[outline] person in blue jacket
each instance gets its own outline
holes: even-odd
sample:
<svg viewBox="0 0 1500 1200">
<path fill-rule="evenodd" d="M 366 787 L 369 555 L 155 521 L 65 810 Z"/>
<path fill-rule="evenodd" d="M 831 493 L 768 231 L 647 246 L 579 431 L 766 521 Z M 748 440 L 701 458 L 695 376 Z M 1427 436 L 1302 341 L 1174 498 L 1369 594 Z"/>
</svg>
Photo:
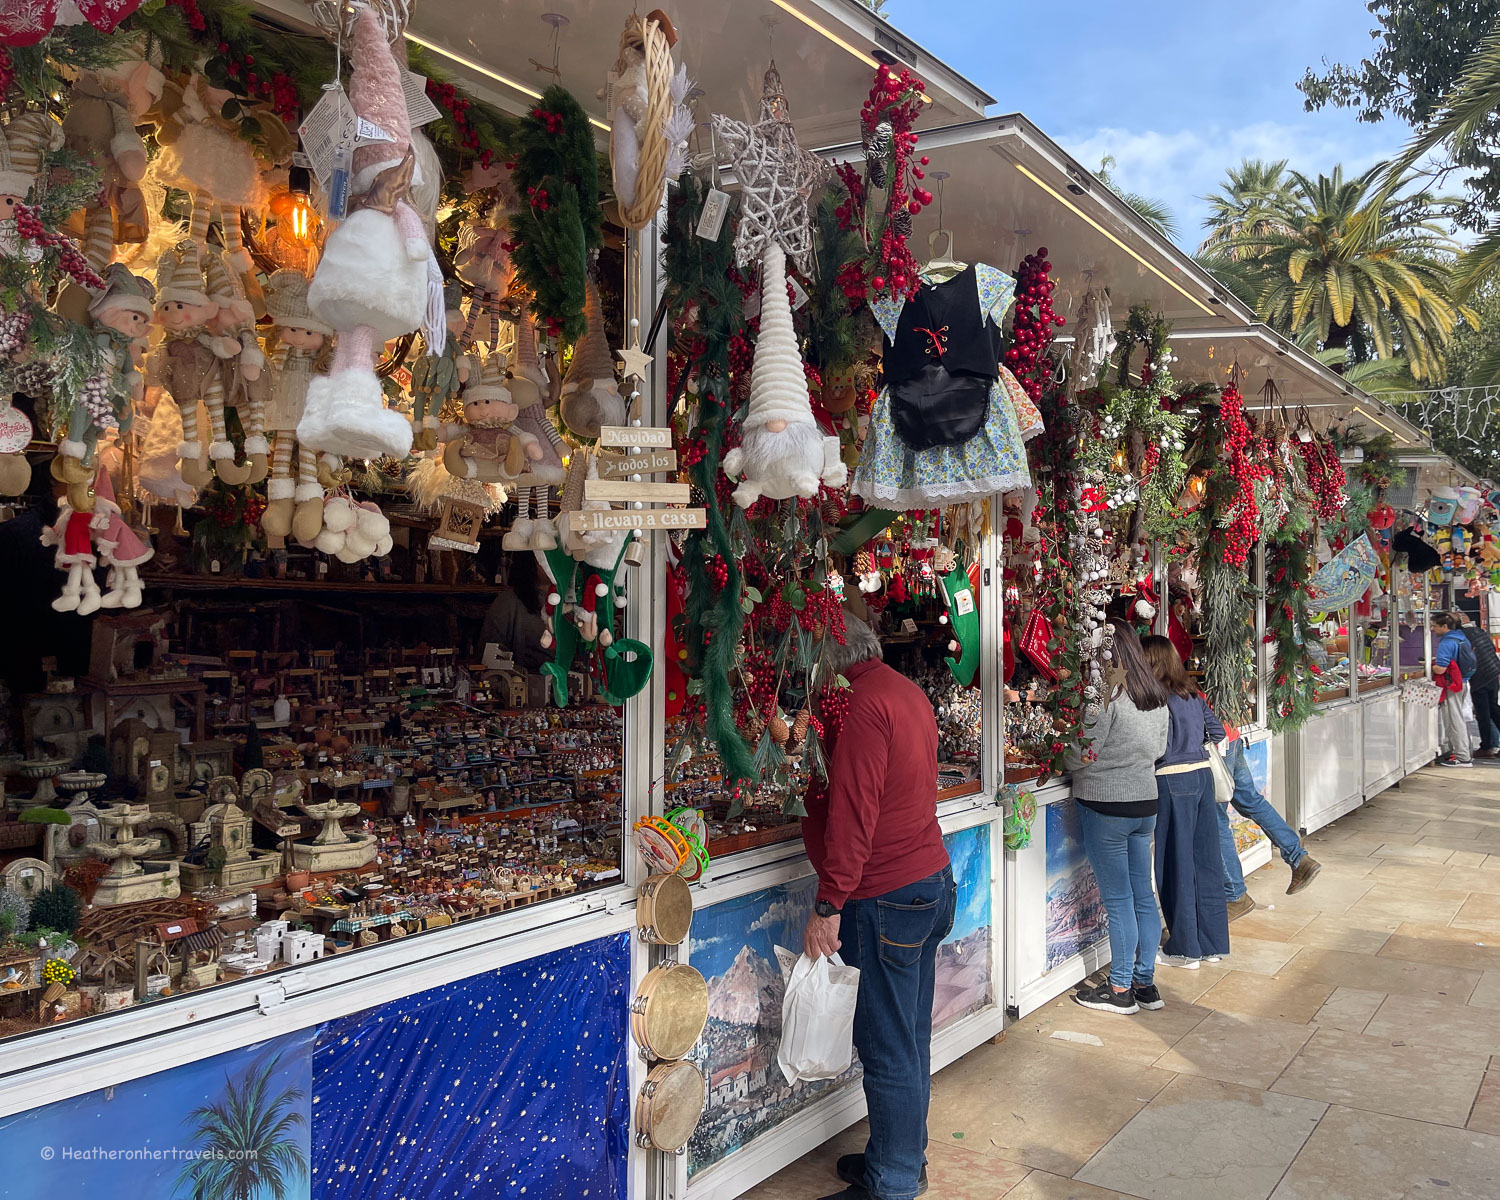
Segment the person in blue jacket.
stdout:
<svg viewBox="0 0 1500 1200">
<path fill-rule="evenodd" d="M 1471 744 L 1465 714 L 1470 702 L 1470 681 L 1478 664 L 1472 644 L 1463 633 L 1461 621 L 1449 612 L 1437 612 L 1431 618 L 1432 631 L 1440 639 L 1435 649 L 1433 663 L 1434 678 L 1457 673 L 1459 686 L 1445 689 L 1440 708 L 1440 736 L 1444 752 L 1436 759 L 1439 766 L 1466 766 L 1472 763 Z"/>
</svg>

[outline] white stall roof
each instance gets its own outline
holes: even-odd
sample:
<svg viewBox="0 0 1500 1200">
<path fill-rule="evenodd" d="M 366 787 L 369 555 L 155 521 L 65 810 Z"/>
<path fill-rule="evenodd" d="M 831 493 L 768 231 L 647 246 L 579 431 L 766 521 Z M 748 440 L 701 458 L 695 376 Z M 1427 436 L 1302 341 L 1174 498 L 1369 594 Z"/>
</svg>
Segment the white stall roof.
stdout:
<svg viewBox="0 0 1500 1200">
<path fill-rule="evenodd" d="M 762 76 L 773 54 L 781 73 L 793 119 L 805 145 L 857 136 L 859 111 L 879 61 L 908 64 L 924 79 L 931 101 L 923 124 L 948 123 L 982 114 L 992 98 L 855 0 L 693 0 L 660 4 L 680 36 L 674 54 L 703 92 L 697 111 L 704 121 L 711 111 L 751 119 L 759 112 Z M 442 61 L 454 78 L 503 108 L 522 113 L 553 80 L 554 32 L 559 78 L 603 130 L 610 118 L 597 94 L 619 53 L 619 35 L 632 5 L 616 0 L 545 0 L 536 4 L 508 0 L 429 0 L 415 5 L 407 36 Z M 259 0 L 260 7 L 284 20 L 307 26 L 309 10 L 301 0 Z"/>
<path fill-rule="evenodd" d="M 1147 226 L 1138 214 L 1021 114 L 922 130 L 918 151 L 929 158 L 927 186 L 942 198 L 917 216 L 912 240 L 918 259 L 926 258 L 927 238 L 941 224 L 954 234 L 954 257 L 1013 270 L 1023 255 L 1046 246 L 1057 286 L 1054 305 L 1066 317 L 1090 286 L 1108 288 L 1115 320 L 1122 321 L 1130 306 L 1144 303 L 1173 321 L 1244 326 L 1255 316 L 1166 238 Z M 821 152 L 835 160 L 858 159 L 862 150 L 852 142 L 826 148 Z"/>
</svg>

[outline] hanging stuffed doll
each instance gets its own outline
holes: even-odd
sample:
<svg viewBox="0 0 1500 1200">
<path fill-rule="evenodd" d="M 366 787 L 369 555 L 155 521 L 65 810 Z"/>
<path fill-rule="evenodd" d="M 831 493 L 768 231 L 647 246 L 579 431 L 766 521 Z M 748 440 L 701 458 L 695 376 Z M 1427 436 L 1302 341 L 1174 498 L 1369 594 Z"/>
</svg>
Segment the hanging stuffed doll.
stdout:
<svg viewBox="0 0 1500 1200">
<path fill-rule="evenodd" d="M 88 304 L 88 313 L 105 368 L 101 377 L 91 380 L 69 414 L 66 430 L 62 432 L 51 468 L 53 477 L 69 485 L 85 484 L 95 476 L 98 438 L 103 431 L 116 428 L 123 437 L 130 430 L 135 406 L 143 396 L 145 382 L 138 368 L 147 344 L 152 319 L 155 290 L 149 281 L 134 275 L 121 264 L 111 264 L 104 273 L 105 287 Z"/>
<path fill-rule="evenodd" d="M 836 489 L 846 482 L 848 472 L 840 457 L 838 437 L 825 435 L 813 414 L 807 380 L 794 332 L 786 281 L 786 255 L 778 242 L 771 240 L 761 256 L 762 286 L 761 326 L 754 353 L 748 412 L 745 418 L 741 445 L 724 456 L 723 469 L 731 479 L 743 478 L 732 494 L 740 508 L 748 508 L 763 496 L 776 500 L 815 497 L 821 485 Z"/>
<path fill-rule="evenodd" d="M 215 246 L 205 252 L 205 275 L 211 300 L 219 306 L 208 330 L 236 348 L 233 353 L 220 361 L 220 388 L 223 399 L 217 411 L 210 405 L 210 420 L 214 431 L 209 457 L 221 482 L 233 485 L 260 483 L 268 474 L 269 448 L 265 435 L 265 409 L 269 394 L 269 380 L 264 374 L 265 358 L 256 334 L 253 308 L 223 253 Z M 230 409 L 236 412 L 244 437 L 245 464 L 238 463 L 223 420 Z"/>
<path fill-rule="evenodd" d="M 227 436 L 224 414 L 224 363 L 240 355 L 240 342 L 214 334 L 208 326 L 219 313 L 219 305 L 209 296 L 197 244 L 185 240 L 162 254 L 157 266 L 155 320 L 167 333 L 153 370 L 153 382 L 162 386 L 178 408 L 184 435 L 178 447 L 179 471 L 185 484 L 201 488 L 213 475 L 203 462 L 205 448 L 200 430 L 199 403 L 203 403 L 208 411 L 212 441 L 208 449 L 211 460 L 233 462 L 234 449 Z"/>
<path fill-rule="evenodd" d="M 273 273 L 267 283 L 267 306 L 274 325 L 265 345 L 271 356 L 270 395 L 264 426 L 274 439 L 271 472 L 267 488 L 267 505 L 261 524 L 266 534 L 284 539 L 289 534 L 302 543 L 314 542 L 322 528 L 325 498 L 324 489 L 318 477 L 316 452 L 298 443 L 296 429 L 302 415 L 309 383 L 315 374 L 324 370 L 331 355 L 331 328 L 312 314 L 307 305 L 308 280 L 302 273 L 287 268 Z"/>
<path fill-rule="evenodd" d="M 142 588 L 138 568 L 153 557 L 154 551 L 126 521 L 116 500 L 113 484 L 108 471 L 101 467 L 96 477 L 94 506 L 89 523 L 98 560 L 109 568 L 106 579 L 106 589 L 98 605 L 103 608 L 136 608 L 142 603 Z"/>
<path fill-rule="evenodd" d="M 444 301 L 447 335 L 444 347 L 435 354 L 430 348 L 411 364 L 411 376 L 413 448 L 418 451 L 436 450 L 442 410 L 449 399 L 460 395 L 475 369 L 474 359 L 459 348 L 467 342 L 459 337 L 466 321 L 461 308 L 462 286 L 458 281 L 449 279 L 444 283 Z"/>
<path fill-rule="evenodd" d="M 211 222 L 218 217 L 229 266 L 239 278 L 253 309 L 258 298 L 259 286 L 252 261 L 241 237 L 241 208 L 258 209 L 264 200 L 261 174 L 250 142 L 242 137 L 238 120 L 223 116 L 223 108 L 235 98 L 230 91 L 212 86 L 204 76 L 194 73 L 181 85 L 169 81 L 161 102 L 162 117 L 155 134 L 161 152 L 152 165 L 153 174 L 162 184 L 189 192 L 192 203 L 188 236 L 202 251 L 208 247 L 207 235 Z"/>
<path fill-rule="evenodd" d="M 965 688 L 972 683 L 980 663 L 980 647 L 978 606 L 977 565 L 967 568 L 956 564 L 951 549 L 940 562 L 950 568 L 938 578 L 945 606 L 942 622 L 950 627 L 953 637 L 948 646 L 950 653 L 945 662 L 956 681 Z"/>
<path fill-rule="evenodd" d="M 603 426 L 624 426 L 627 415 L 625 401 L 621 395 L 607 339 L 602 301 L 596 284 L 591 275 L 587 278 L 585 313 L 587 328 L 574 347 L 572 360 L 562 384 L 559 413 L 568 430 L 579 438 L 596 439 Z"/>
<path fill-rule="evenodd" d="M 455 274 L 471 291 L 467 320 L 463 328 L 462 341 L 466 346 L 487 339 L 492 351 L 499 348 L 502 320 L 502 308 L 510 292 L 514 273 L 509 250 L 509 220 L 515 204 L 508 180 L 504 179 L 496 187 L 497 198 L 484 216 L 465 221 L 460 228 L 457 247 L 453 261 Z"/>
<path fill-rule="evenodd" d="M 61 125 L 49 115 L 33 110 L 16 115 L 0 132 L 0 257 L 22 256 L 33 263 L 41 260 L 43 249 L 28 241 L 23 248 L 17 225 L 17 205 L 25 202 L 39 175 L 43 156 L 60 148 L 64 137 Z"/>
<path fill-rule="evenodd" d="M 54 566 L 68 574 L 61 593 L 51 604 L 57 612 L 75 612 L 84 617 L 102 607 L 102 598 L 93 571 L 98 561 L 91 538 L 90 520 L 96 499 L 92 488 L 85 484 L 81 489 L 69 488 L 66 496 L 59 500 L 59 514 L 53 525 L 42 530 L 41 543 L 44 547 L 56 547 Z"/>
<path fill-rule="evenodd" d="M 871 305 L 885 335 L 883 365 L 886 384 L 877 397 L 851 489 L 869 504 L 892 509 L 919 510 L 962 503 L 1032 486 L 1015 402 L 1023 390 L 1008 370 L 998 365 L 1001 322 L 1014 296 L 1014 280 L 991 266 L 974 263 L 945 281 L 923 284 L 915 298 L 881 296 Z"/>
<path fill-rule="evenodd" d="M 463 392 L 463 421 L 442 426 L 444 442 L 443 461 L 450 473 L 461 479 L 472 479 L 487 483 L 510 482 L 523 473 L 528 465 L 541 459 L 543 450 L 536 436 L 522 430 L 515 423 L 520 412 L 506 386 L 507 359 L 503 353 L 495 352 L 485 358 L 476 379 Z"/>
<path fill-rule="evenodd" d="M 531 462 L 527 471 L 517 482 L 517 516 L 502 540 L 502 548 L 509 550 L 550 550 L 557 546 L 556 530 L 549 514 L 549 498 L 553 487 L 562 484 L 564 477 L 563 457 L 569 450 L 546 412 L 548 374 L 538 358 L 535 330 L 528 315 L 523 312 L 516 326 L 515 356 L 508 385 L 513 400 L 519 410 L 515 425 L 523 432 L 536 438 L 542 454 Z"/>
<path fill-rule="evenodd" d="M 149 213 L 139 184 L 147 169 L 147 149 L 136 127 L 146 120 L 146 111 L 159 100 L 164 80 L 160 72 L 140 59 L 131 59 L 119 64 L 80 73 L 69 88 L 67 112 L 62 123 L 66 148 L 94 163 L 101 173 L 99 192 L 79 213 L 77 230 L 86 260 L 101 276 L 114 258 L 117 246 L 143 243 L 150 233 Z"/>
<path fill-rule="evenodd" d="M 406 457 L 412 446 L 412 427 L 402 414 L 385 409 L 381 384 L 372 366 L 375 354 L 385 341 L 421 327 L 430 354 L 442 354 L 447 338 L 441 277 L 423 221 L 408 199 L 411 188 L 426 181 L 416 160 L 399 65 L 387 37 L 399 37 L 399 28 L 387 29 L 373 8 L 359 7 L 353 18 L 351 102 L 356 113 L 392 138 L 355 147 L 348 217 L 329 236 L 308 293 L 309 309 L 339 334 L 329 375 L 312 379 L 297 436 L 309 447 L 349 458 Z"/>
</svg>

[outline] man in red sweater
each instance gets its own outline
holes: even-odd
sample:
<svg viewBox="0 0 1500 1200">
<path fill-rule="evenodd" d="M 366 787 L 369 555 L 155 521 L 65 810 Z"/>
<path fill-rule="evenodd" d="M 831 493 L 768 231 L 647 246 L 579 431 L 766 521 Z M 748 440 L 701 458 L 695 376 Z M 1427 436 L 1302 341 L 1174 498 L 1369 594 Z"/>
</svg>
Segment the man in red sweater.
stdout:
<svg viewBox="0 0 1500 1200">
<path fill-rule="evenodd" d="M 831 681 L 842 675 L 850 684 L 849 708 L 837 732 L 829 731 L 827 787 L 811 789 L 802 834 L 819 883 L 815 908 L 804 933 L 804 952 L 814 958 L 837 953 L 861 971 L 853 1039 L 863 1067 L 870 1131 L 865 1153 L 841 1157 L 836 1170 L 850 1187 L 824 1200 L 910 1200 L 927 1190 L 925 1159 L 931 1069 L 930 1052 L 936 951 L 953 926 L 957 894 L 936 814 L 938 737 L 932 705 L 918 686 L 882 662 L 880 643 L 867 621 L 845 609 L 845 643 L 826 642 L 822 677 Z"/>
</svg>

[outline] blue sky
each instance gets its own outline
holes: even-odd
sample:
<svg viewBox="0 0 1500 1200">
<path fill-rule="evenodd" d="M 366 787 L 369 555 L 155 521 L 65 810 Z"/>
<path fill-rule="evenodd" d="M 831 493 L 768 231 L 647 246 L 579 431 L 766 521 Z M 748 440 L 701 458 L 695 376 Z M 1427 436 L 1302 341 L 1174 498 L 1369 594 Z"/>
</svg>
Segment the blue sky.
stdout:
<svg viewBox="0 0 1500 1200">
<path fill-rule="evenodd" d="M 1048 3 L 1016 3 L 1011 0 L 889 0 L 885 14 L 891 22 L 997 98 L 992 114 L 1022 111 L 1091 170 L 1105 153 L 1118 160 L 1113 172 L 1119 185 L 1166 202 L 1176 214 L 1182 244 L 1195 248 L 1206 209 L 1199 198 L 1215 190 L 1227 167 L 1246 157 L 1289 158 L 1292 167 L 1313 174 L 1341 161 L 1350 173 L 1394 154 L 1409 132 L 1399 121 L 1362 126 L 1349 109 L 1306 114 L 1296 84 L 1308 66 L 1319 67 L 1321 61 L 1355 63 L 1371 52 L 1374 20 L 1359 0 L 1138 0 L 1054 0 Z"/>
</svg>

